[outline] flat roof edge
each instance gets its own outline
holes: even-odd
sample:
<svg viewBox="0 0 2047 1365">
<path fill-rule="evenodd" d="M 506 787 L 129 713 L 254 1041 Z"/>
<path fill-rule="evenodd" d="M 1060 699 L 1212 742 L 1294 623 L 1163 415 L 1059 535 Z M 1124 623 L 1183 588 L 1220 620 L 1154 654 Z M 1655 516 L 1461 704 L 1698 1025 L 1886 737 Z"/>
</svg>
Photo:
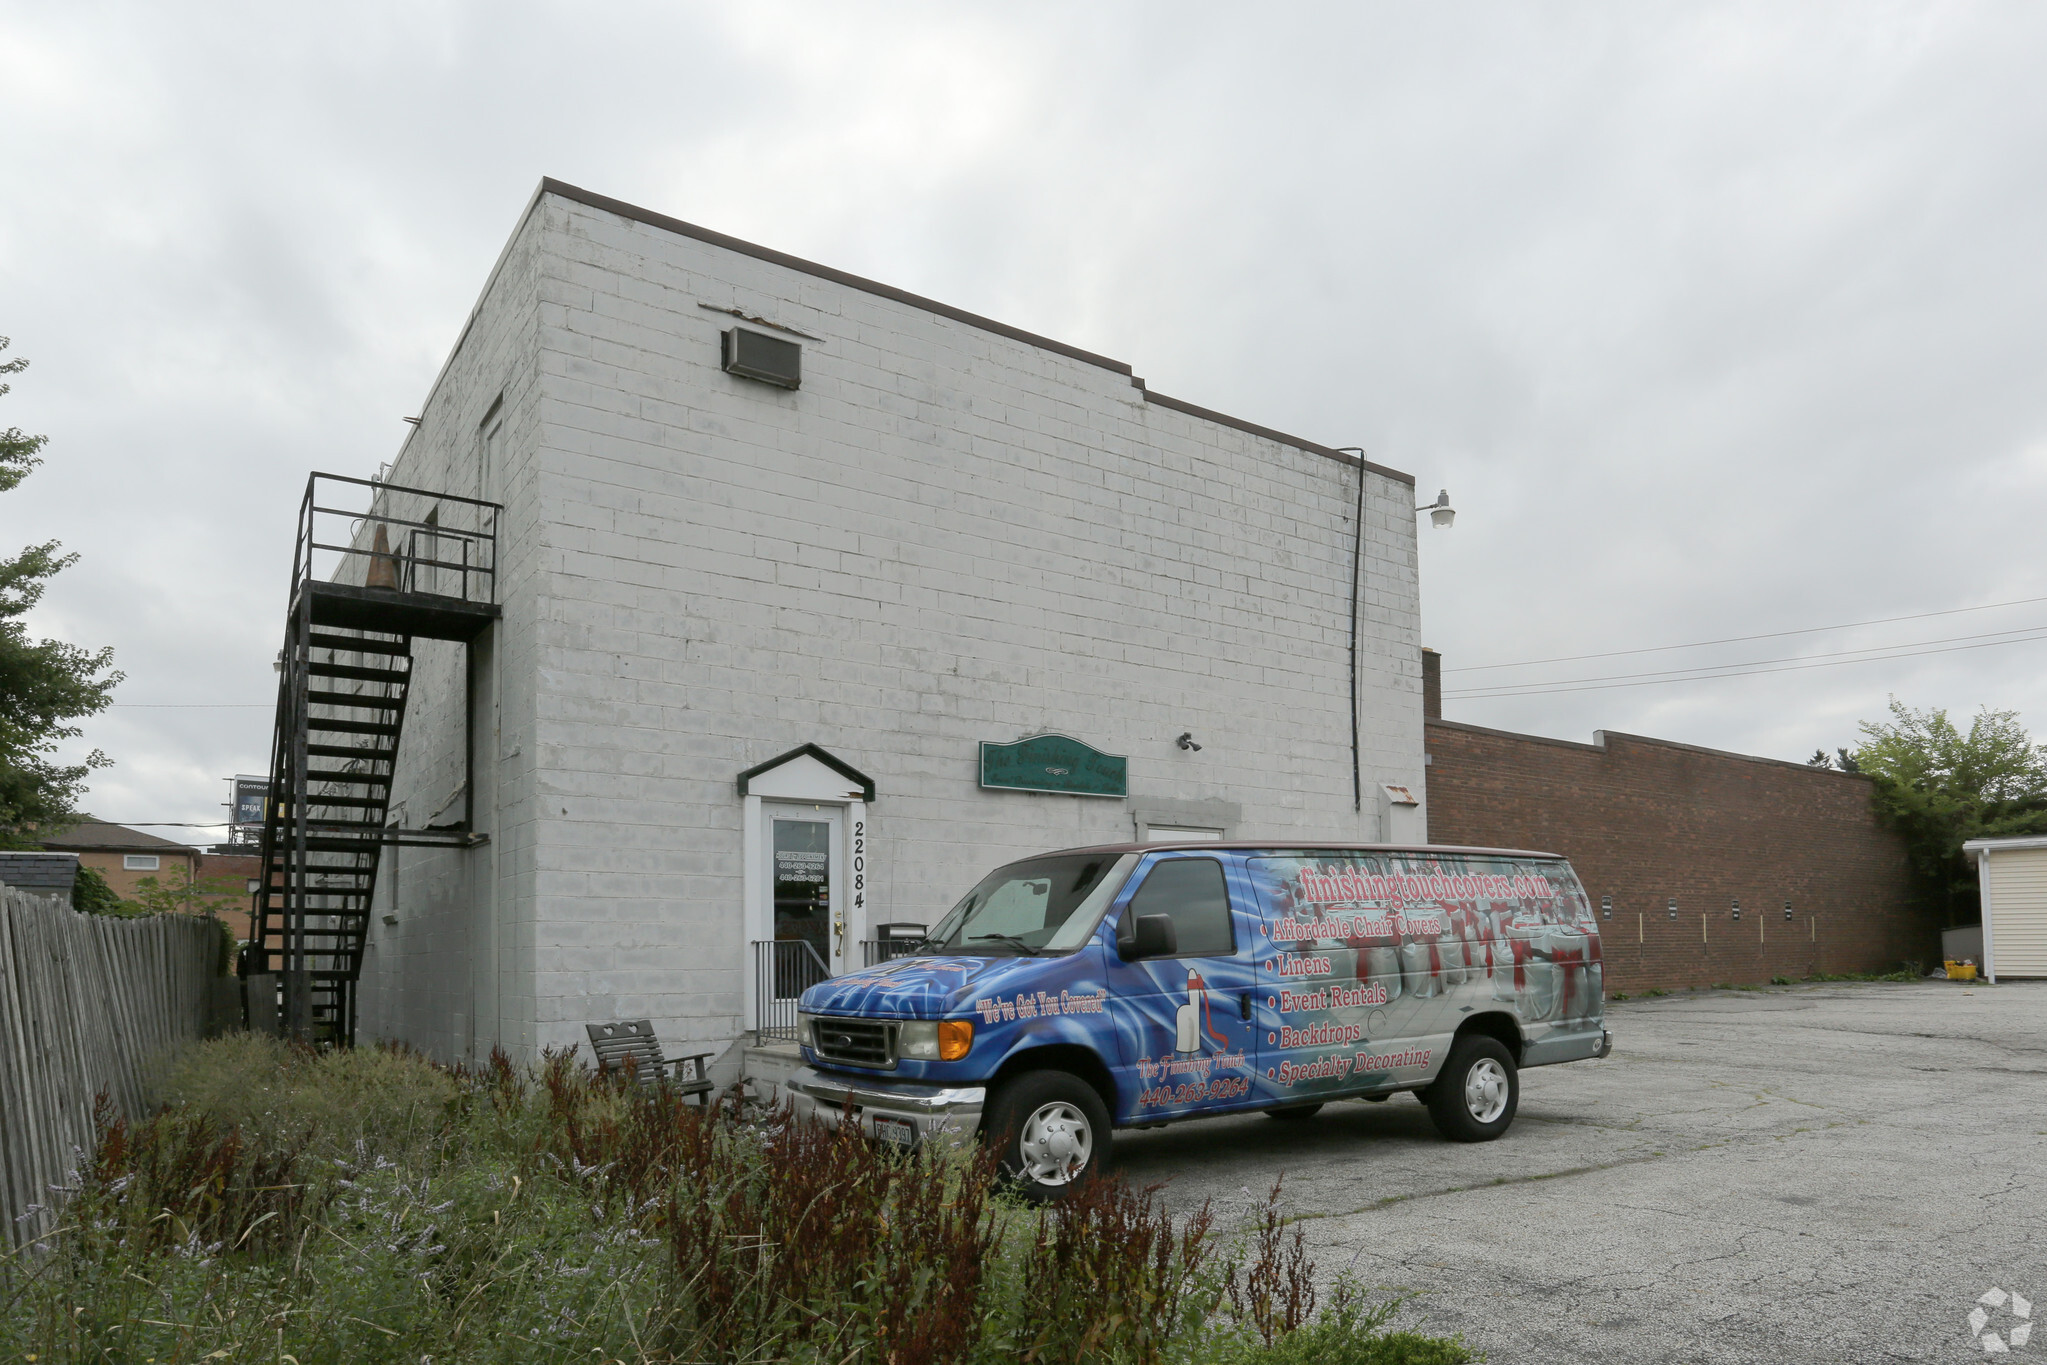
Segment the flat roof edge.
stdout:
<svg viewBox="0 0 2047 1365">
<path fill-rule="evenodd" d="M 1127 376 L 1134 374 L 1131 365 L 879 282 L 722 233 L 548 177 L 543 177 L 539 191 L 625 218 L 882 297 Z"/>
<path fill-rule="evenodd" d="M 1147 401 L 1158 405 L 1347 464 L 1358 465 L 1369 471 L 1414 487 L 1416 476 L 1360 458 L 1355 455 L 1171 397 L 1143 388 L 1142 381 L 1137 381 Z"/>
<path fill-rule="evenodd" d="M 1600 754 L 1606 752 L 1603 745 L 1484 726 L 1469 722 L 1448 720 L 1438 717 L 1424 717 L 1424 734 L 1430 726 L 1447 729 Z"/>
<path fill-rule="evenodd" d="M 535 197 L 551 194 L 565 200 L 865 292 L 1128 377 L 1148 402 L 1347 464 L 1361 465 L 1365 469 L 1414 487 L 1415 477 L 1312 441 L 1150 391 L 1129 364 L 964 310 L 905 290 L 725 234 L 659 212 L 544 176 Z"/>
<path fill-rule="evenodd" d="M 2047 836 L 2012 836 L 1968 840 L 1961 846 L 1965 852 L 1984 852 L 2006 850 L 2047 849 Z"/>
</svg>

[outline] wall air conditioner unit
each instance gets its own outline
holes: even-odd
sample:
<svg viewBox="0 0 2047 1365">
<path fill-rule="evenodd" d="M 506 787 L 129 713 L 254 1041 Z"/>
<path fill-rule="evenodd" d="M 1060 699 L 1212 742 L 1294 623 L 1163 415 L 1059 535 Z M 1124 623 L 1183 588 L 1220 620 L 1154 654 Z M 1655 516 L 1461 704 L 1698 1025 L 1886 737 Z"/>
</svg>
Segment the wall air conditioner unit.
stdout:
<svg viewBox="0 0 2047 1365">
<path fill-rule="evenodd" d="M 722 333 L 722 368 L 729 373 L 794 390 L 801 386 L 801 346 L 795 342 L 736 327 Z"/>
</svg>

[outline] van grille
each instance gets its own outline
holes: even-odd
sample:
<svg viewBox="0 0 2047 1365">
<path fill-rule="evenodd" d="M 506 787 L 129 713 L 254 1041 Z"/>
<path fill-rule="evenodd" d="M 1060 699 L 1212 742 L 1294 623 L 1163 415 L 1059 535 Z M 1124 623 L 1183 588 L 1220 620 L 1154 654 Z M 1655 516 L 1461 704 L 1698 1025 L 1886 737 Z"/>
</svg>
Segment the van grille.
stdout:
<svg viewBox="0 0 2047 1365">
<path fill-rule="evenodd" d="M 813 1022 L 813 1045 L 824 1060 L 854 1066 L 891 1069 L 896 1064 L 894 1029 L 892 1025 L 876 1021 L 828 1017 L 817 1017 Z"/>
</svg>

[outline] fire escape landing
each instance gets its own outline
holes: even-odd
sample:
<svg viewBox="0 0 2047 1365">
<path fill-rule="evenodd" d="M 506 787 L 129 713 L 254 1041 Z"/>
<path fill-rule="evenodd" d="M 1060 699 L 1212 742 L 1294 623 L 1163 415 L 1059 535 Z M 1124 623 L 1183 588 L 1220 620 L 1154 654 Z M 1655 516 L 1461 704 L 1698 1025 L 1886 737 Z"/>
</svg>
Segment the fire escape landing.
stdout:
<svg viewBox="0 0 2047 1365">
<path fill-rule="evenodd" d="M 284 1030 L 299 1041 L 343 1046 L 353 1041 L 359 976 L 382 849 L 396 845 L 462 849 L 481 842 L 467 818 L 425 829 L 403 829 L 389 821 L 396 757 L 406 715 L 415 638 L 471 643 L 502 615 L 497 602 L 497 503 L 315 472 L 301 504 L 279 685 L 259 883 L 254 900 L 259 969 L 282 974 Z"/>
</svg>

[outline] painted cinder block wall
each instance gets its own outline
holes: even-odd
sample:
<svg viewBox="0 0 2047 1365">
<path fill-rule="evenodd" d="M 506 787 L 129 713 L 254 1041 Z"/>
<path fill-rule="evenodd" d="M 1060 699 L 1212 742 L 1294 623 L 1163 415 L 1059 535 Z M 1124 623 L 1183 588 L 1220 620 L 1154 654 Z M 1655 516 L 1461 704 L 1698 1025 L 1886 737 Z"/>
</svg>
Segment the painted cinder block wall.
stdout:
<svg viewBox="0 0 2047 1365">
<path fill-rule="evenodd" d="M 542 233 L 531 214 L 522 220 L 488 278 L 457 345 L 429 390 L 417 426 L 384 476 L 388 482 L 500 502 L 498 594 L 504 619 L 474 645 L 416 640 L 412 694 L 395 773 L 393 818 L 419 828 L 469 814 L 487 843 L 465 851 L 392 847 L 383 854 L 359 1000 L 361 1036 L 401 1039 L 447 1061 L 487 1057 L 492 1046 L 532 1036 L 535 923 L 535 783 L 533 753 L 541 611 L 548 595 L 546 547 L 550 538 L 538 459 L 541 399 L 538 312 Z"/>
<path fill-rule="evenodd" d="M 1938 930 L 1914 900 L 1904 841 L 1875 814 L 1867 777 L 1610 732 L 1585 745 L 1431 718 L 1426 724 L 1432 837 L 1438 843 L 1494 845 L 1562 853 L 1571 859 L 1594 904 L 1611 895 L 1613 916 L 1602 923 L 1607 992 L 1764 982 L 1821 973 L 1885 972 L 1907 959 L 1930 965 L 1938 955 Z"/>
<path fill-rule="evenodd" d="M 1364 813 L 1353 812 L 1347 662 L 1352 536 L 1360 466 L 1346 456 L 1151 393 L 1127 366 L 549 182 L 534 200 L 389 477 L 395 483 L 475 489 L 483 414 L 497 402 L 519 418 L 507 438 L 506 615 L 483 684 L 455 665 L 421 669 L 401 755 L 400 796 L 430 811 L 457 780 L 467 698 L 493 697 L 475 767 L 487 851 L 406 853 L 384 885 L 393 924 L 373 923 L 363 1028 L 459 1057 L 580 1042 L 585 1020 L 648 1017 L 675 1046 L 730 1043 L 742 1031 L 741 770 L 813 742 L 873 776 L 871 919 L 930 921 L 991 865 L 1034 850 L 1130 838 L 1145 802 L 1234 802 L 1244 838 L 1369 839 L 1378 836 L 1375 783 L 1423 784 L 1413 480 L 1368 465 L 1360 654 Z M 1130 759 L 1130 801 L 982 791 L 976 786 L 977 743 L 1064 731 Z M 803 386 L 790 392 L 723 373 L 717 338 L 743 316 L 787 329 L 803 342 Z"/>
</svg>

